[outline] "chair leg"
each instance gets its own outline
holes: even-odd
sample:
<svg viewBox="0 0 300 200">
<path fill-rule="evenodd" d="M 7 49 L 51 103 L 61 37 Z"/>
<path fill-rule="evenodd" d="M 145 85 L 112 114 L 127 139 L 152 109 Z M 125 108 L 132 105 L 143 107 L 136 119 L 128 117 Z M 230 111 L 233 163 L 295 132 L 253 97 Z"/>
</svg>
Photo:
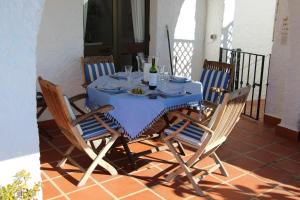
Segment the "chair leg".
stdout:
<svg viewBox="0 0 300 200">
<path fill-rule="evenodd" d="M 201 151 L 197 151 L 186 163 L 187 166 L 190 167 L 191 167 L 196 164 L 199 160 L 199 156 L 202 152 Z M 173 172 L 169 174 L 166 178 L 167 181 L 170 181 L 180 174 L 183 173 L 183 169 L 179 167 L 177 167 L 177 168 L 173 170 Z"/>
<path fill-rule="evenodd" d="M 132 170 L 136 170 L 137 169 L 135 160 L 133 154 L 130 150 L 128 146 L 128 144 L 125 140 L 124 136 L 122 136 L 120 137 L 121 141 L 121 142 L 124 148 L 126 154 L 128 158 L 132 168 L 134 169 Z"/>
<path fill-rule="evenodd" d="M 215 152 L 211 154 L 211 156 L 214 160 L 219 166 L 219 170 L 220 169 L 222 175 L 228 177 L 229 175 L 229 174 L 225 168 L 222 162 Z"/>
<path fill-rule="evenodd" d="M 117 175 L 118 173 L 116 169 L 110 164 L 104 160 L 103 159 L 103 158 L 107 152 L 111 147 L 119 136 L 119 135 L 114 134 L 111 138 L 107 144 L 99 153 L 94 160 L 85 173 L 81 179 L 78 184 L 78 186 L 82 186 L 85 185 L 86 182 L 91 174 L 97 166 L 98 165 L 102 167 L 106 170 L 112 175 Z"/>
<path fill-rule="evenodd" d="M 61 167 L 65 165 L 66 161 L 68 160 L 70 155 L 74 149 L 76 147 L 73 145 L 71 145 L 64 154 L 64 158 L 57 164 L 57 167 Z"/>
<path fill-rule="evenodd" d="M 178 162 L 179 162 L 181 168 L 186 174 L 189 180 L 193 186 L 197 194 L 201 196 L 205 196 L 200 187 L 197 183 L 197 179 L 193 177 L 191 171 L 180 156 L 176 151 L 176 150 L 173 146 L 170 141 L 166 141 L 166 143 L 173 154 Z"/>
<path fill-rule="evenodd" d="M 182 144 L 178 141 L 175 142 L 178 144 L 178 149 L 180 153 L 182 156 L 186 156 L 186 154 Z"/>
</svg>

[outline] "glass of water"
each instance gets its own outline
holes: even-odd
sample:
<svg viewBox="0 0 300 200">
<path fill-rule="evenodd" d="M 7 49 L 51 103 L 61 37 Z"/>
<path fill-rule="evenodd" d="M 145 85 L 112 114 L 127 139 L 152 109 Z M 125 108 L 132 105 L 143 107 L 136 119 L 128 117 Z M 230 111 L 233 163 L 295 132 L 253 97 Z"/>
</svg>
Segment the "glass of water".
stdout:
<svg viewBox="0 0 300 200">
<path fill-rule="evenodd" d="M 125 68 L 125 73 L 128 81 L 129 80 L 130 82 L 131 76 L 131 75 L 133 67 L 130 65 L 126 65 Z"/>
<path fill-rule="evenodd" d="M 157 67 L 158 69 L 158 79 L 159 85 L 162 85 L 164 81 L 164 77 L 165 67 L 164 65 L 161 65 Z"/>
<path fill-rule="evenodd" d="M 161 85 L 163 89 L 167 89 L 170 78 L 169 72 L 167 71 L 165 71 L 163 72 L 161 78 L 162 76 L 162 85 Z"/>
</svg>

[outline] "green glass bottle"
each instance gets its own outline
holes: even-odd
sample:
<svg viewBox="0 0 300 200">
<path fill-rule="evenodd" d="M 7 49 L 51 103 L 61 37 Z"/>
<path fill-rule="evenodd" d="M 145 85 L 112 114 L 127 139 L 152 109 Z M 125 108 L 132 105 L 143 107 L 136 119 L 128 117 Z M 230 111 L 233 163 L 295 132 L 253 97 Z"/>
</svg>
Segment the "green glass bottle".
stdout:
<svg viewBox="0 0 300 200">
<path fill-rule="evenodd" d="M 151 90 L 155 90 L 157 86 L 158 76 L 158 72 L 155 61 L 155 59 L 153 56 L 152 61 L 152 65 L 149 71 L 150 72 L 149 75 L 149 89 Z"/>
</svg>

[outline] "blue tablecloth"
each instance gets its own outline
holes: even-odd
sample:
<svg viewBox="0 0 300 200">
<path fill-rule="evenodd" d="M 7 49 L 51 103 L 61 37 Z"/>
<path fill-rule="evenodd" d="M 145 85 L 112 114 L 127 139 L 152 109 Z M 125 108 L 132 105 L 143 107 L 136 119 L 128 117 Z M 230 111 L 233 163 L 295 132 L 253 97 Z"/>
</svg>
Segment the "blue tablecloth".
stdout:
<svg viewBox="0 0 300 200">
<path fill-rule="evenodd" d="M 115 108 L 107 114 L 108 117 L 120 125 L 120 127 L 124 129 L 126 135 L 131 139 L 133 139 L 139 136 L 161 117 L 165 113 L 170 110 L 188 106 L 189 104 L 202 101 L 202 84 L 199 82 L 177 83 L 165 83 L 164 87 L 184 86 L 182 87 L 189 93 L 183 96 L 163 98 L 159 96 L 157 99 L 150 99 L 146 96 L 141 97 L 132 95 L 127 93 L 116 94 L 112 94 L 96 89 L 108 83 L 113 83 L 123 85 L 128 88 L 137 86 L 140 83 L 141 77 L 136 77 L 130 82 L 126 80 L 117 80 L 107 76 L 102 76 L 88 86 L 87 90 L 88 98 L 86 103 L 89 108 L 93 109 L 97 107 L 109 104 Z"/>
</svg>

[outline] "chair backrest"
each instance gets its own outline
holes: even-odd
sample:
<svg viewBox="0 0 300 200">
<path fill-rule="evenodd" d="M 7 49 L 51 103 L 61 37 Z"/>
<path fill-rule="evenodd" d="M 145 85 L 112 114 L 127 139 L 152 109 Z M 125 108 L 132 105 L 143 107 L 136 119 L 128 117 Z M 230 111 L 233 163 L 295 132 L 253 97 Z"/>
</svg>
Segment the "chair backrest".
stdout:
<svg viewBox="0 0 300 200">
<path fill-rule="evenodd" d="M 92 57 L 87 57 L 83 58 L 82 56 L 81 60 L 82 74 L 84 85 L 86 85 L 92 82 L 98 78 L 99 77 L 105 75 L 110 75 L 116 73 L 114 63 L 113 56 L 90 56 Z"/>
<path fill-rule="evenodd" d="M 223 96 L 219 97 L 216 93 L 213 93 L 210 91 L 211 87 L 215 87 L 225 89 L 225 90 L 232 91 L 233 87 L 234 75 L 234 65 L 220 62 L 204 60 L 203 72 L 200 81 L 202 82 L 203 86 L 203 99 L 212 102 L 221 103 L 223 99 Z M 220 102 L 216 102 L 219 100 L 220 98 Z"/>
<path fill-rule="evenodd" d="M 69 111 L 65 101 L 64 98 L 62 91 L 60 87 L 46 80 L 44 80 L 40 77 L 39 76 L 38 80 L 46 103 L 50 112 L 61 131 L 72 144 L 78 148 L 78 149 L 83 150 L 87 148 L 87 145 L 79 132 L 77 127 L 72 125 L 71 113 L 69 113 Z"/>
<path fill-rule="evenodd" d="M 219 105 L 210 122 L 208 126 L 214 131 L 214 133 L 210 139 L 205 149 L 206 151 L 210 151 L 212 149 L 216 148 L 226 140 L 228 136 L 231 132 L 236 124 L 239 120 L 244 107 L 247 100 L 247 98 L 251 88 L 252 87 L 248 86 L 243 88 L 242 88 L 231 93 L 225 94 L 225 95 L 223 103 Z"/>
</svg>

